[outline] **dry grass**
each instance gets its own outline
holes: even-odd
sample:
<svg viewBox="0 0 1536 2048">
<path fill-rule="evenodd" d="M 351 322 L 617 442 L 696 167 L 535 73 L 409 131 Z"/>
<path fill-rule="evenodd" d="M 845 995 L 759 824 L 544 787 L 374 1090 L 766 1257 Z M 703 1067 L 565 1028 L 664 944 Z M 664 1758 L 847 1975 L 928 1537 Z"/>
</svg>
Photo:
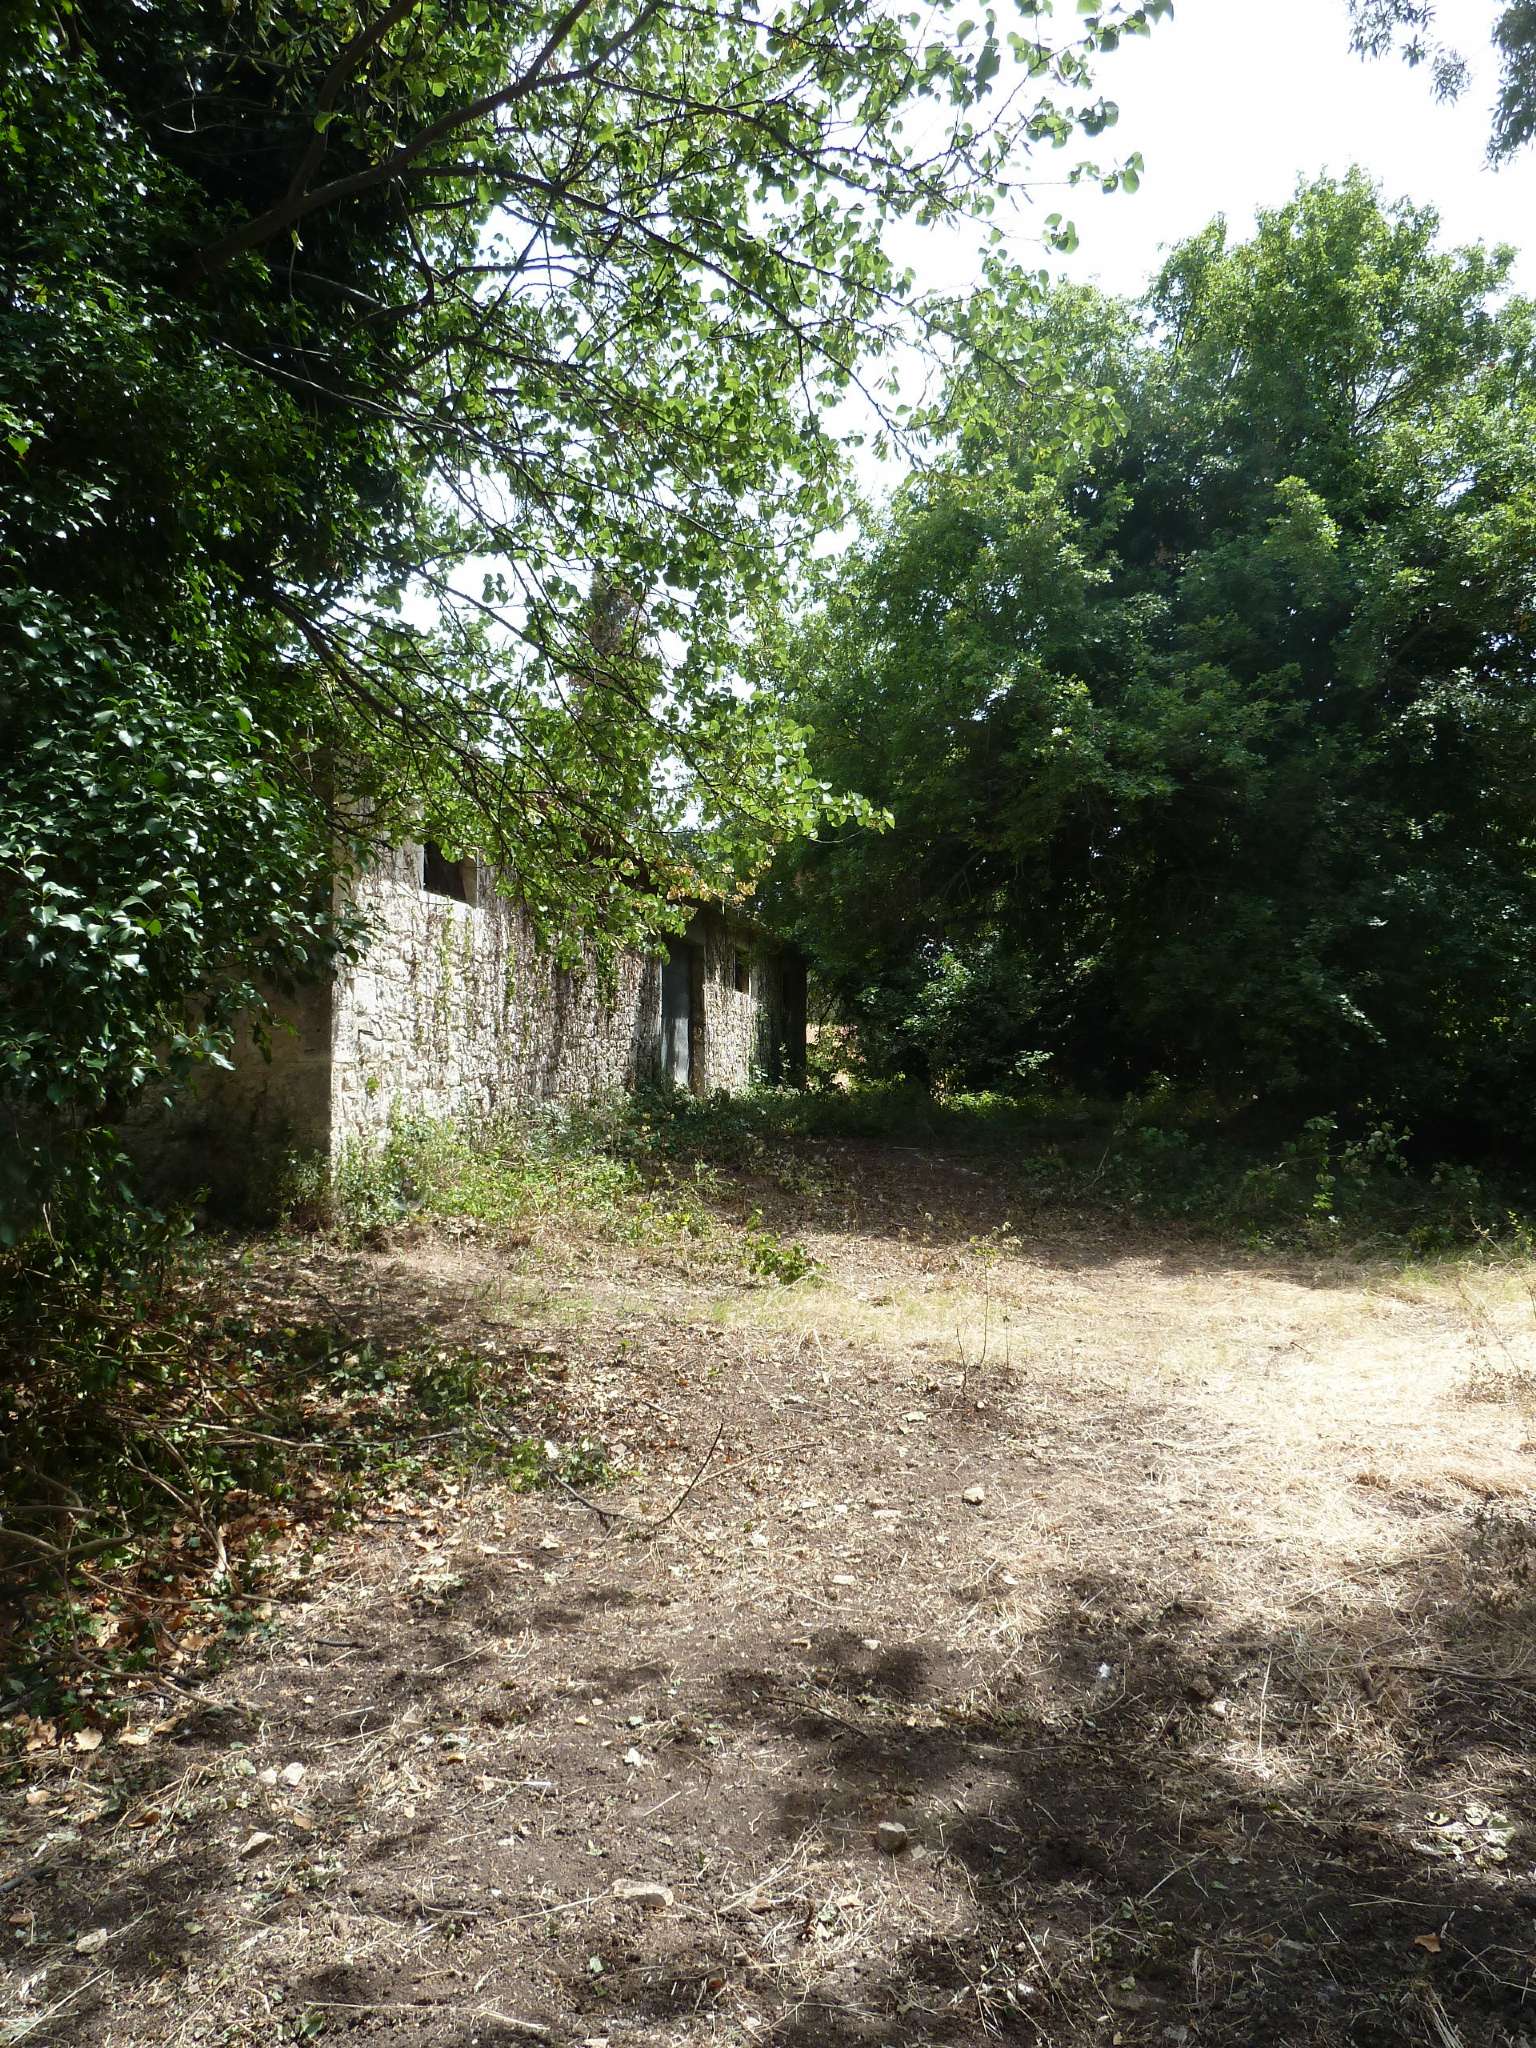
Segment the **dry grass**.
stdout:
<svg viewBox="0 0 1536 2048">
<path fill-rule="evenodd" d="M 704 1467 L 682 1512 L 648 1532 L 567 1498 L 442 1488 L 360 1526 L 268 1644 L 209 1688 L 210 1707 L 144 1689 L 148 1745 L 29 1756 L 7 1795 L 14 2037 L 93 2048 L 336 2037 L 433 2048 L 538 2038 L 629 2047 L 879 2048 L 960 2042 L 1436 2044 L 1512 2048 L 1524 2038 L 1536 1865 L 1536 1543 L 1527 1401 L 1536 1307 L 1525 1267 L 1283 1268 L 1053 1218 L 1009 1218 L 978 1176 L 863 1146 L 839 1174 L 835 1152 L 773 1218 L 815 1252 L 822 1278 L 784 1288 L 565 1230 L 549 1243 L 419 1234 L 377 1255 L 267 1264 L 269 1285 L 362 1325 L 415 1312 L 446 1343 L 494 1335 L 538 1352 L 545 1396 L 618 1449 L 628 1474 L 598 1504 L 656 1523 Z M 614 1890 L 629 1879 L 664 1883 L 672 1903 L 646 1914 Z M 903 1854 L 880 1853 L 880 1821 L 909 1829 Z"/>
</svg>

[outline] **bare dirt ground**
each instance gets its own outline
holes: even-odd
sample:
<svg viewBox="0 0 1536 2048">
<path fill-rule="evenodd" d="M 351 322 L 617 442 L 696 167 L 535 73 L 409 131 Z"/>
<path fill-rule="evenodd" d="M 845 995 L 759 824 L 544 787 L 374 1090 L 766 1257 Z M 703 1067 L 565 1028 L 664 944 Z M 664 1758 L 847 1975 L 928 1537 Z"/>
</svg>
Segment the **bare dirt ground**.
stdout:
<svg viewBox="0 0 1536 2048">
<path fill-rule="evenodd" d="M 431 1236 L 360 1255 L 270 1250 L 259 1270 L 303 1314 L 530 1348 L 576 1435 L 603 1435 L 629 1475 L 590 1497 L 471 1488 L 393 1502 L 334 1544 L 305 1599 L 206 1686 L 145 1697 L 137 1725 L 88 1754 L 29 1758 L 0 1806 L 0 2041 L 99 2047 L 334 2040 L 397 2048 L 525 2043 L 852 2048 L 968 2042 L 1482 2044 L 1536 2043 L 1535 1532 L 1528 1425 L 1532 1312 L 1517 1271 L 1419 1274 L 1282 1266 L 1019 1212 L 984 1174 L 930 1156 L 875 1146 L 819 1150 L 815 1195 L 780 1190 L 772 1215 L 822 1262 L 822 1279 L 784 1287 L 572 1240 L 514 1247 Z"/>
</svg>

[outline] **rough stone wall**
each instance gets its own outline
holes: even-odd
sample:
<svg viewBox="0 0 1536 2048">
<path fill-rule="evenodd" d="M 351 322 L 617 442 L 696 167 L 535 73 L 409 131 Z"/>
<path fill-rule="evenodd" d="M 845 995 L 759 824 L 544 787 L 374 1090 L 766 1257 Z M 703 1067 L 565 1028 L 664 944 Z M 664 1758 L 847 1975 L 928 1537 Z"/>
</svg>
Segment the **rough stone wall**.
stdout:
<svg viewBox="0 0 1536 2048">
<path fill-rule="evenodd" d="M 527 914 L 480 870 L 473 904 L 423 890 L 420 846 L 395 849 L 360 878 L 353 894 L 375 931 L 363 958 L 337 984 L 332 1049 L 331 1147 L 382 1136 L 394 1111 L 437 1117 L 463 1113 L 489 1115 L 530 1100 L 588 1097 L 639 1081 L 654 1072 L 659 1054 L 659 963 L 639 955 L 625 956 L 606 986 L 592 970 L 563 971 L 538 952 Z"/>
<path fill-rule="evenodd" d="M 701 972 L 694 985 L 702 988 L 702 1047 L 696 1050 L 692 1086 L 701 1092 L 740 1092 L 759 1080 L 779 1078 L 788 1020 L 785 1001 L 784 955 L 749 927 L 712 907 L 699 912 L 685 936 L 701 953 Z M 744 992 L 737 987 L 738 963 L 744 968 L 748 984 Z"/>
<path fill-rule="evenodd" d="M 480 869 L 468 903 L 424 888 L 421 846 L 404 846 L 382 856 L 351 887 L 374 933 L 361 959 L 335 980 L 282 1004 L 264 1050 L 243 1029 L 230 1073 L 212 1072 L 177 1107 L 142 1119 L 135 1146 L 170 1186 L 250 1193 L 290 1155 L 335 1157 L 350 1143 L 377 1144 L 396 1113 L 437 1118 L 463 1114 L 488 1117 L 517 1105 L 560 1098 L 586 1099 L 649 1079 L 660 1071 L 661 962 L 640 954 L 623 955 L 607 982 L 592 970 L 564 971 L 539 952 L 527 913 Z M 741 1091 L 760 1078 L 795 1078 L 803 1045 L 803 1005 L 795 1013 L 796 960 L 737 918 L 712 905 L 698 910 L 685 935 L 693 962 L 690 1085 L 698 1092 Z M 747 989 L 737 988 L 738 961 L 747 974 Z"/>
</svg>

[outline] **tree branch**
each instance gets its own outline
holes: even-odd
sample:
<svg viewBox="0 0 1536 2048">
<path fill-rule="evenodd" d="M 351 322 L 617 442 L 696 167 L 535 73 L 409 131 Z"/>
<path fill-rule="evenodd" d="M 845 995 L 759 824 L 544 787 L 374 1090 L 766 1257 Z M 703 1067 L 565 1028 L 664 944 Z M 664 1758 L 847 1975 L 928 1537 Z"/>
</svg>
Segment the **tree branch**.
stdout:
<svg viewBox="0 0 1536 2048">
<path fill-rule="evenodd" d="M 525 70 L 509 85 L 450 111 L 379 162 L 312 190 L 295 190 L 292 184 L 281 200 L 198 252 L 174 278 L 174 287 L 182 290 L 226 267 L 235 257 L 275 237 L 310 214 L 393 181 L 436 144 L 493 113 L 500 112 L 529 96 L 538 87 L 573 83 L 588 75 L 591 65 L 544 76 L 546 64 L 598 0 L 571 0 Z M 600 63 L 639 32 L 660 7 L 662 0 L 648 0 L 624 35 L 594 55 L 593 63 Z"/>
</svg>

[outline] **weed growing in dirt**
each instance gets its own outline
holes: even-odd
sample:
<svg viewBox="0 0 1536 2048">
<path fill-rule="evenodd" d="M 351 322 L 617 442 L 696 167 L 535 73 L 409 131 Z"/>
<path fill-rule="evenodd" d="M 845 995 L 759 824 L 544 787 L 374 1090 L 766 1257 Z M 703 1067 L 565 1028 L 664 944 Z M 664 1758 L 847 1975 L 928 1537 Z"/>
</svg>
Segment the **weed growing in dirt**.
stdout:
<svg viewBox="0 0 1536 2048">
<path fill-rule="evenodd" d="M 749 1271 L 763 1278 L 789 1285 L 814 1276 L 818 1270 L 816 1262 L 803 1246 L 764 1227 L 761 1212 L 755 1211 L 747 1234 L 745 1260 Z"/>
</svg>

